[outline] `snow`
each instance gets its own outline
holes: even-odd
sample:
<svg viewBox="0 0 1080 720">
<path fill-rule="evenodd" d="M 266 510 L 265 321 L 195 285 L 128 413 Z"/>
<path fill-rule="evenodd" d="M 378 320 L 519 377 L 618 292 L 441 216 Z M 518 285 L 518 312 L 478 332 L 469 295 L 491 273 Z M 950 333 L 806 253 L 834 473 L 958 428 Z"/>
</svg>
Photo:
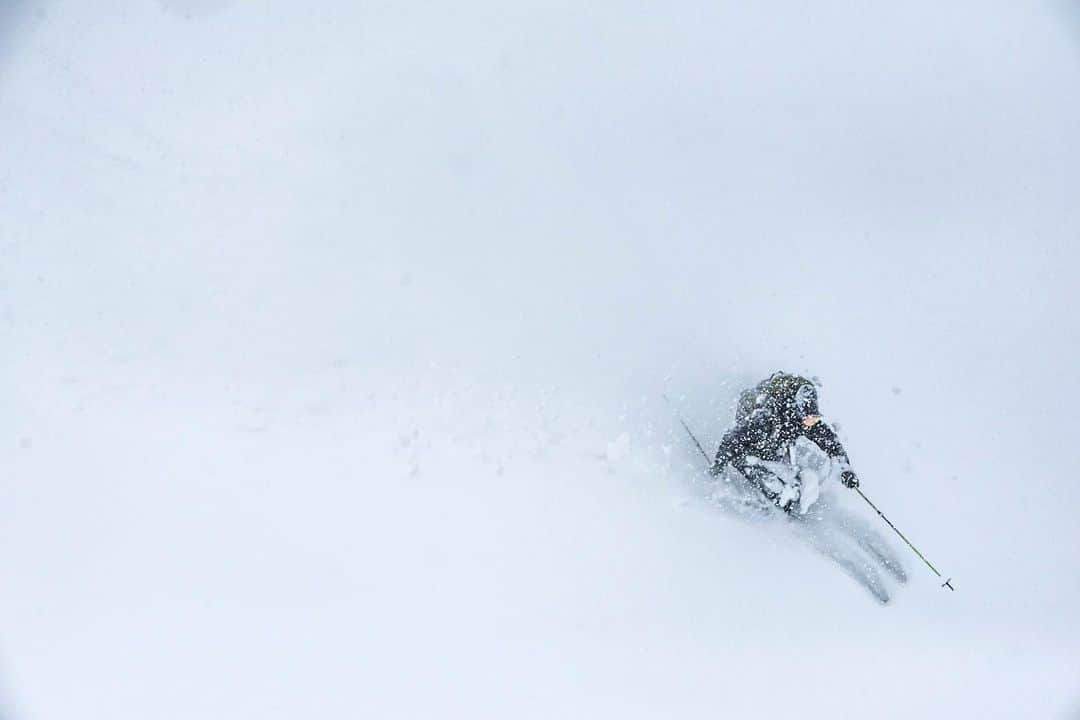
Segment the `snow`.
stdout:
<svg viewBox="0 0 1080 720">
<path fill-rule="evenodd" d="M 0 422 L 0 689 L 10 718 L 415 717 L 1074 717 L 1080 708 L 1077 552 L 1074 413 L 1080 402 L 1075 363 L 1080 167 L 1079 16 L 1058 3 L 745 4 L 347 3 L 21 0 L 0 11 Z M 783 520 L 739 517 L 701 491 L 700 458 L 661 396 L 666 394 L 709 449 L 728 426 L 738 391 L 777 369 L 822 377 L 821 410 L 841 431 L 864 490 L 958 588 L 950 594 L 853 494 L 826 482 L 820 501 L 882 533 L 910 576 L 881 607 L 826 555 L 842 527 L 795 533 Z"/>
</svg>

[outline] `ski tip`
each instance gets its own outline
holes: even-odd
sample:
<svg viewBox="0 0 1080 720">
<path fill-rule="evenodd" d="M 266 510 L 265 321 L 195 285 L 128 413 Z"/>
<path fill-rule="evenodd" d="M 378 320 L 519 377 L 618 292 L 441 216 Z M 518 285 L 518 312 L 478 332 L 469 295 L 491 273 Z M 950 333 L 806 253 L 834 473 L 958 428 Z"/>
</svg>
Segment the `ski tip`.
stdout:
<svg viewBox="0 0 1080 720">
<path fill-rule="evenodd" d="M 951 591 L 955 591 L 955 589 L 951 584 L 951 578 L 948 578 L 942 585 L 942 587 L 947 587 Z"/>
</svg>

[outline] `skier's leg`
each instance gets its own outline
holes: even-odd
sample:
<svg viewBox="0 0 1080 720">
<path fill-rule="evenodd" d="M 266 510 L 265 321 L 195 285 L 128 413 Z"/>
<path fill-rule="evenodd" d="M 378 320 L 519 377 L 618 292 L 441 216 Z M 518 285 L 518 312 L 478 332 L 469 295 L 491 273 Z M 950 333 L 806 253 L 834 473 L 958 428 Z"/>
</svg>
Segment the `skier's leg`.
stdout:
<svg viewBox="0 0 1080 720">
<path fill-rule="evenodd" d="M 712 479 L 702 487 L 705 498 L 711 503 L 726 511 L 744 517 L 760 519 L 771 516 L 773 512 L 773 503 L 767 499 L 758 486 L 753 483 L 735 468 L 730 466 L 719 475 Z"/>
<path fill-rule="evenodd" d="M 748 483 L 754 488 L 769 502 L 789 514 L 798 509 L 801 489 L 797 470 L 783 463 L 758 461 L 753 464 L 747 464 L 742 468 L 742 472 Z"/>
<path fill-rule="evenodd" d="M 747 484 L 754 489 L 771 502 L 775 502 L 780 494 L 769 488 L 768 483 L 772 483 L 773 477 L 766 469 L 756 465 L 748 465 L 740 468 L 741 473 Z"/>
</svg>

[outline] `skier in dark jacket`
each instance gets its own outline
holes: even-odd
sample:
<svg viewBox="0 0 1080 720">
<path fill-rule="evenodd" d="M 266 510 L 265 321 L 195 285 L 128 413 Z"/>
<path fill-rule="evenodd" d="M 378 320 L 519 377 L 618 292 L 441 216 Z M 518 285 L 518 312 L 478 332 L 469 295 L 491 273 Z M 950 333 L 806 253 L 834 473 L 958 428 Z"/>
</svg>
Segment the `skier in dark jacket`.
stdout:
<svg viewBox="0 0 1080 720">
<path fill-rule="evenodd" d="M 806 378 L 777 372 L 754 387 L 742 392 L 736 412 L 736 425 L 723 437 L 711 471 L 712 475 L 720 475 L 728 465 L 736 470 L 771 501 L 790 513 L 799 499 L 799 479 L 780 480 L 768 466 L 788 462 L 789 452 L 800 437 L 808 439 L 839 464 L 841 482 L 845 487 L 856 488 L 859 484 L 858 476 L 851 470 L 847 454 L 832 428 L 820 416 L 815 384 Z"/>
</svg>

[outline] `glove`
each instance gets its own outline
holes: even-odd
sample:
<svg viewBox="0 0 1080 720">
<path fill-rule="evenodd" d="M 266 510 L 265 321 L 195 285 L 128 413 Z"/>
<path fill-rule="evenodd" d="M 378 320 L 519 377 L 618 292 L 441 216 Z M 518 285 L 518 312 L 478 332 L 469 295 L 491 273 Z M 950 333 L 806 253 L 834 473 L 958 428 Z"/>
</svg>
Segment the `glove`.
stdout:
<svg viewBox="0 0 1080 720">
<path fill-rule="evenodd" d="M 856 474 L 850 470 L 844 470 L 840 477 L 841 482 L 846 488 L 853 489 L 858 488 L 860 483 Z"/>
</svg>

